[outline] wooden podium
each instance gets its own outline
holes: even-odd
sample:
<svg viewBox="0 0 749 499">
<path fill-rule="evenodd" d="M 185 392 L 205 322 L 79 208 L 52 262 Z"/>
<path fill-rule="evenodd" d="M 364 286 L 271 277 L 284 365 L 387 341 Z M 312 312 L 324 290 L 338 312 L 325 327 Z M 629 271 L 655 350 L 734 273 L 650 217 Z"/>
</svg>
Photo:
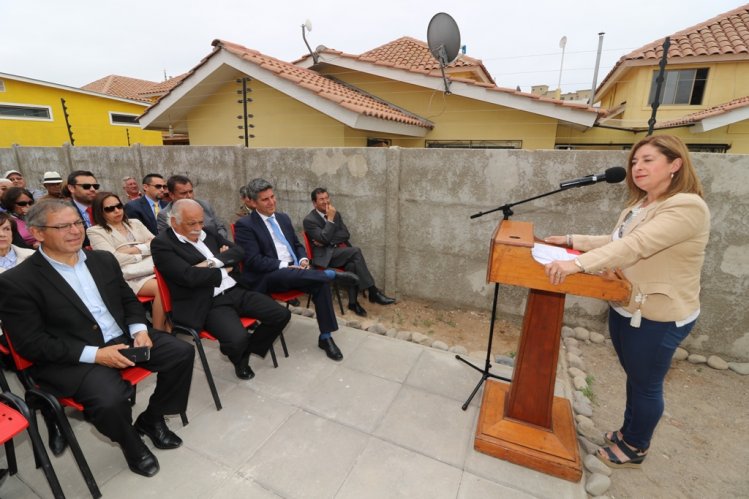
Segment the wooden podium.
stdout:
<svg viewBox="0 0 749 499">
<path fill-rule="evenodd" d="M 571 406 L 567 399 L 554 396 L 554 389 L 566 293 L 615 301 L 628 300 L 630 293 L 630 282 L 612 273 L 606 277 L 580 273 L 567 277 L 561 285 L 552 285 L 545 274 L 543 265 L 533 259 L 531 252 L 534 242 L 532 223 L 503 220 L 493 234 L 486 281 L 528 287 L 529 291 L 520 342 L 511 384 L 488 380 L 485 385 L 474 446 L 478 451 L 567 480 L 580 481 L 582 469 Z"/>
</svg>

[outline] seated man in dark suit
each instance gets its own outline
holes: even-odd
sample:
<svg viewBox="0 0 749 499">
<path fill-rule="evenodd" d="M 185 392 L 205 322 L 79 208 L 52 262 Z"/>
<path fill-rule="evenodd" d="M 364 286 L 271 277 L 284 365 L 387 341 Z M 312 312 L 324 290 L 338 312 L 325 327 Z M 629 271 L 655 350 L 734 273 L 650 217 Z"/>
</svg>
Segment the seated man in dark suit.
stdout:
<svg viewBox="0 0 749 499">
<path fill-rule="evenodd" d="M 141 439 L 138 433 L 147 435 L 158 449 L 172 449 L 181 446 L 182 440 L 167 428 L 163 415 L 182 413 L 186 408 L 192 376 L 194 348 L 166 333 L 147 329 L 143 307 L 124 280 L 117 260 L 109 252 L 81 250 L 85 225 L 69 202 L 62 200 L 45 200 L 34 206 L 26 218 L 34 236 L 41 244 L 39 251 L 16 267 L 0 274 L 0 316 L 18 352 L 35 363 L 32 372 L 40 386 L 56 395 L 73 397 L 85 407 L 85 416 L 100 432 L 120 445 L 131 471 L 150 477 L 159 471 L 158 461 Z M 158 373 L 156 385 L 147 408 L 132 425 L 130 398 L 132 386 L 121 378 L 119 369 L 135 365 L 117 351 L 129 345 L 150 347 L 150 359 L 138 365 Z"/>
<path fill-rule="evenodd" d="M 349 240 L 350 234 L 340 214 L 332 204 L 326 189 L 322 188 L 317 188 L 312 191 L 311 196 L 314 207 L 303 221 L 303 227 L 309 238 L 312 246 L 312 263 L 321 267 L 342 267 L 358 276 L 360 285 L 350 287 L 348 292 L 349 298 L 348 308 L 361 316 L 366 316 L 366 311 L 358 302 L 357 298 L 359 288 L 368 290 L 370 302 L 385 305 L 393 304 L 395 300 L 383 294 L 375 285 L 374 279 L 369 271 L 360 248 L 352 246 Z"/>
<path fill-rule="evenodd" d="M 280 292 L 296 289 L 310 293 L 315 304 L 316 315 L 320 333 L 317 346 L 325 351 L 329 358 L 338 361 L 343 360 L 343 355 L 330 334 L 338 329 L 330 291 L 329 282 L 334 279 L 339 279 L 343 285 L 349 286 L 358 284 L 358 277 L 348 272 L 310 270 L 307 256 L 294 231 L 290 218 L 284 213 L 276 211 L 276 201 L 271 183 L 259 178 L 251 181 L 246 187 L 246 192 L 254 209 L 252 213 L 239 219 L 235 225 L 235 238 L 237 243 L 245 249 L 245 256 L 242 277 L 243 283 L 251 289 L 265 293 Z"/>
<path fill-rule="evenodd" d="M 229 274 L 235 266 L 241 263 L 244 252 L 242 248 L 209 230 L 204 230 L 204 213 L 200 204 L 192 199 L 182 199 L 174 202 L 169 214 L 171 228 L 163 232 L 151 241 L 151 249 L 154 262 L 166 281 L 171 293 L 174 314 L 181 323 L 198 330 L 207 329 L 219 340 L 221 350 L 235 366 L 235 374 L 241 379 L 250 379 L 255 376 L 249 365 L 250 353 L 264 356 L 272 344 L 290 320 L 290 312 L 265 294 L 249 291 L 238 285 Z M 248 316 L 259 320 L 260 324 L 251 336 L 241 324 L 240 316 Z"/>
<path fill-rule="evenodd" d="M 125 212 L 130 219 L 134 218 L 140 220 L 154 235 L 158 235 L 157 222 L 157 217 L 160 211 L 169 204 L 162 199 L 166 191 L 166 184 L 162 175 L 154 173 L 150 173 L 143 178 L 143 196 L 129 202 L 125 205 Z"/>
</svg>

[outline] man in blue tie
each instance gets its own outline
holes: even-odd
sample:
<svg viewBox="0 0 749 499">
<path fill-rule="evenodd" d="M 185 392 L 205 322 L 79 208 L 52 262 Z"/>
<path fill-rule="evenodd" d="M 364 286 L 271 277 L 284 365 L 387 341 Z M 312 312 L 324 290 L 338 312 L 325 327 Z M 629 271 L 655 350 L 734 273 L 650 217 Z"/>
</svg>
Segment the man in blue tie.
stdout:
<svg viewBox="0 0 749 499">
<path fill-rule="evenodd" d="M 166 184 L 162 175 L 155 173 L 149 173 L 143 179 L 143 196 L 129 202 L 125 205 L 125 212 L 130 219 L 134 218 L 140 220 L 154 235 L 158 235 L 157 218 L 160 211 L 167 206 L 167 202 L 162 199 L 166 190 Z"/>
<path fill-rule="evenodd" d="M 245 255 L 242 277 L 243 284 L 253 290 L 266 293 L 281 292 L 296 289 L 310 293 L 315 304 L 317 320 L 320 332 L 318 346 L 325 351 L 329 358 L 338 361 L 343 360 L 343 355 L 333 340 L 331 333 L 338 329 L 329 284 L 330 280 L 337 279 L 346 287 L 358 285 L 358 278 L 354 273 L 316 270 L 311 269 L 309 260 L 302 245 L 299 241 L 287 214 L 276 211 L 276 200 L 272 185 L 264 179 L 259 178 L 251 180 L 246 187 L 247 194 L 254 209 L 252 213 L 239 219 L 235 225 L 235 242 L 244 249 Z"/>
</svg>

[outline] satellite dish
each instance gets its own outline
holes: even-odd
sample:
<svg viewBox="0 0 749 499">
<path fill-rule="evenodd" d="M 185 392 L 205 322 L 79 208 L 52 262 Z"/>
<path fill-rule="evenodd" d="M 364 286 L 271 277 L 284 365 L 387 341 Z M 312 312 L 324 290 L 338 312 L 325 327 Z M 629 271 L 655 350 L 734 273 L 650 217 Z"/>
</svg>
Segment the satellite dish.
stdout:
<svg viewBox="0 0 749 499">
<path fill-rule="evenodd" d="M 442 12 L 433 16 L 428 25 L 427 36 L 428 46 L 431 53 L 435 59 L 439 62 L 445 86 L 445 93 L 450 95 L 449 82 L 445 74 L 445 67 L 454 61 L 457 57 L 461 47 L 459 29 L 454 19 L 448 14 Z"/>
<path fill-rule="evenodd" d="M 430 51 L 436 60 L 442 65 L 446 66 L 453 62 L 458 56 L 460 48 L 460 33 L 456 22 L 449 14 L 443 13 L 438 13 L 432 17 L 429 23 L 427 33 L 427 40 Z"/>
</svg>

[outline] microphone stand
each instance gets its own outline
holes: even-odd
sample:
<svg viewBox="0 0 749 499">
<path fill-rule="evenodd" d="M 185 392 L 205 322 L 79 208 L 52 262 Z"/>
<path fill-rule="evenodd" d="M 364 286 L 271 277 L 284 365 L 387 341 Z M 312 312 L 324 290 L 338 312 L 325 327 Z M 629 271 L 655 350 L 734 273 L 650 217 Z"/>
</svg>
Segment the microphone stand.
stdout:
<svg viewBox="0 0 749 499">
<path fill-rule="evenodd" d="M 493 340 L 499 289 L 499 284 L 495 283 L 489 334 L 485 364 L 483 369 L 456 354 L 455 358 L 472 368 L 482 373 L 482 375 L 477 384 L 461 408 L 465 411 L 483 383 L 489 378 L 497 379 L 511 383 L 511 379 L 494 374 L 490 372 L 492 366 L 491 361 L 491 352 Z M 503 214 L 503 220 L 507 220 L 514 214 L 512 207 L 560 192 L 576 186 L 569 186 L 516 202 L 503 205 L 485 212 L 481 212 L 471 215 L 470 219 L 477 218 L 496 211 L 502 210 Z"/>
</svg>

